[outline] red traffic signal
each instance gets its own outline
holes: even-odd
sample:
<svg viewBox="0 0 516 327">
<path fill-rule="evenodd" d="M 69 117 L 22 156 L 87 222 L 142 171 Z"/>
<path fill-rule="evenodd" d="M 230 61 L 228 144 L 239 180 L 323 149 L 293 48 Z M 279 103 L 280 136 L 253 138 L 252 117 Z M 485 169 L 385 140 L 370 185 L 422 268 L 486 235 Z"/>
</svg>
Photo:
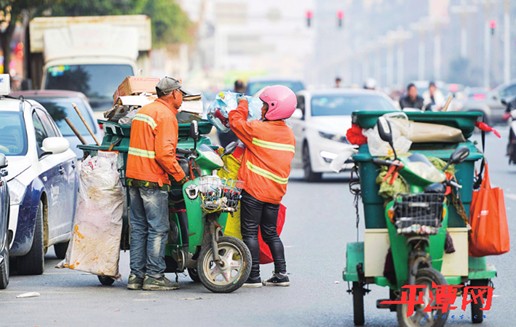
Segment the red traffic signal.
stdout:
<svg viewBox="0 0 516 327">
<path fill-rule="evenodd" d="M 342 28 L 343 25 L 344 13 L 342 10 L 338 10 L 337 13 L 337 26 L 340 28 Z"/>
<path fill-rule="evenodd" d="M 496 20 L 490 20 L 489 25 L 491 31 L 491 35 L 494 35 L 496 27 Z"/>
<path fill-rule="evenodd" d="M 307 10 L 305 14 L 306 19 L 306 23 L 307 27 L 311 27 L 311 23 L 313 16 L 313 12 L 311 10 Z"/>
</svg>

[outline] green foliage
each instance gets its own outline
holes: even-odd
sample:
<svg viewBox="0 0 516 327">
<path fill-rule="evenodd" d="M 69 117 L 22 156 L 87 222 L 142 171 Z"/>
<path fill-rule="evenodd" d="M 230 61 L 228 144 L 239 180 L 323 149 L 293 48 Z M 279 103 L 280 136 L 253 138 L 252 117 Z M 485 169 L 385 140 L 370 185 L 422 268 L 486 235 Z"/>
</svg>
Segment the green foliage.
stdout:
<svg viewBox="0 0 516 327">
<path fill-rule="evenodd" d="M 188 17 L 174 0 L 114 0 L 110 1 L 100 0 L 91 0 L 87 1 L 79 0 L 55 0 L 56 3 L 52 5 L 51 16 L 84 16 L 107 15 L 115 15 L 144 14 L 151 17 L 153 36 L 153 43 L 156 45 L 163 45 L 171 43 L 184 42 L 191 42 L 190 29 L 192 25 Z"/>
</svg>

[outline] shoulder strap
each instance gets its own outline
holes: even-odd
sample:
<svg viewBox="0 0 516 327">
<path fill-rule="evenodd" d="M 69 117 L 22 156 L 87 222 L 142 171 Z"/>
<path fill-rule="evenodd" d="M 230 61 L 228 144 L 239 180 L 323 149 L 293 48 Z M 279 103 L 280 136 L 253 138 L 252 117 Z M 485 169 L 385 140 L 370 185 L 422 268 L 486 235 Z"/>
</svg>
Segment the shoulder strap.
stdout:
<svg viewBox="0 0 516 327">
<path fill-rule="evenodd" d="M 482 176 L 484 171 L 485 161 L 485 138 L 486 132 L 482 130 L 481 132 L 482 150 L 483 157 L 480 165 L 480 169 L 479 173 L 475 176 L 475 178 L 473 186 L 474 189 L 479 189 L 482 182 Z"/>
</svg>

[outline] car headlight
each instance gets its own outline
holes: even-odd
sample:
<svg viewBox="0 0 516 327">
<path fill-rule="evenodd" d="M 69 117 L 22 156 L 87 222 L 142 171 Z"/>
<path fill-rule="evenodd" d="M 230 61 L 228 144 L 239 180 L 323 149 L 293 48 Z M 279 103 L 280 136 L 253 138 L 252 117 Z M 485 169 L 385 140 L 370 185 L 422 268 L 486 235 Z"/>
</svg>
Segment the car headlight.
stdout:
<svg viewBox="0 0 516 327">
<path fill-rule="evenodd" d="M 344 143 L 348 143 L 347 139 L 344 135 L 328 133 L 326 132 L 319 131 L 319 135 L 324 138 L 334 141 Z"/>
<path fill-rule="evenodd" d="M 10 201 L 12 205 L 16 205 L 20 204 L 23 199 L 26 190 L 26 186 L 24 185 L 16 179 L 14 179 L 10 181 L 9 180 L 8 185 L 10 197 Z"/>
</svg>

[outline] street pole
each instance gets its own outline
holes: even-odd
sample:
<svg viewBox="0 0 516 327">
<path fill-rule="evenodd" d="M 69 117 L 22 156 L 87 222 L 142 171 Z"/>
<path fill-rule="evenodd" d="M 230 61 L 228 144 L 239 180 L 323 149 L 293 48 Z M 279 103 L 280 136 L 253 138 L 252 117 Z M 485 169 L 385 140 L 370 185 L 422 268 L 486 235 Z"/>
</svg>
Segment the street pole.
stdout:
<svg viewBox="0 0 516 327">
<path fill-rule="evenodd" d="M 489 6 L 490 0 L 484 0 L 485 15 L 484 30 L 484 83 L 484 87 L 490 89 L 490 79 L 491 69 L 490 64 L 491 60 L 490 37 L 490 25 L 489 21 L 490 13 Z"/>
<path fill-rule="evenodd" d="M 420 80 L 424 80 L 425 70 L 425 52 L 426 50 L 424 37 L 424 33 L 421 33 L 419 41 L 418 50 L 418 79 Z"/>
<path fill-rule="evenodd" d="M 398 44 L 397 49 L 397 85 L 401 87 L 403 86 L 403 65 L 404 58 L 403 47 L 403 43 L 401 40 Z"/>
<path fill-rule="evenodd" d="M 394 63 L 393 64 L 394 59 L 393 52 L 393 48 L 392 43 L 389 42 L 388 46 L 387 44 L 388 49 L 387 54 L 387 72 L 386 76 L 387 76 L 386 80 L 388 88 L 389 87 L 393 87 Z"/>
<path fill-rule="evenodd" d="M 441 37 L 439 27 L 437 27 L 435 32 L 434 39 L 434 79 L 436 80 L 440 80 L 441 78 Z"/>
<path fill-rule="evenodd" d="M 467 39 L 466 18 L 467 12 L 466 10 L 462 10 L 461 15 L 460 22 L 461 20 L 461 39 L 460 54 L 461 58 L 467 58 Z M 466 7 L 465 0 L 461 0 L 461 7 Z"/>
<path fill-rule="evenodd" d="M 504 83 L 508 83 L 511 78 L 511 74 L 510 51 L 510 0 L 505 0 L 504 5 Z"/>
</svg>

